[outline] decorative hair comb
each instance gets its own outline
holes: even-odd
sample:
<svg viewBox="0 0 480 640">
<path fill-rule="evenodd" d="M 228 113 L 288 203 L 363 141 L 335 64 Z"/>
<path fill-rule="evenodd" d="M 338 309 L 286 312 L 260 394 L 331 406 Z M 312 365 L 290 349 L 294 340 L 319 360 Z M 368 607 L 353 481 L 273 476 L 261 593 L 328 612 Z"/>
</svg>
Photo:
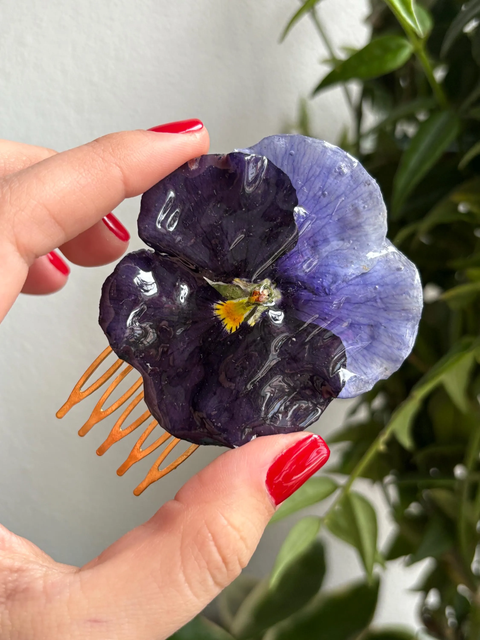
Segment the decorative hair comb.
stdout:
<svg viewBox="0 0 480 640">
<path fill-rule="evenodd" d="M 239 446 L 259 436 L 303 430 L 316 421 L 334 397 L 356 397 L 398 369 L 413 347 L 422 308 L 421 283 L 415 266 L 386 239 L 386 209 L 378 186 L 361 165 L 346 152 L 323 141 L 296 135 L 269 136 L 251 148 L 226 155 L 206 155 L 185 164 L 143 194 L 138 222 L 139 237 L 153 250 L 142 250 L 125 255 L 102 286 L 99 322 L 110 344 L 86 371 L 57 415 L 61 419 L 70 408 L 112 380 L 78 434 L 85 435 L 96 424 L 122 407 L 123 411 L 97 453 L 101 456 L 110 446 L 148 422 L 118 474 L 122 475 L 135 463 L 164 445 L 163 451 L 133 494 L 139 495 L 145 488 L 177 467 L 201 445 Z M 116 401 L 105 407 L 110 396 L 133 370 L 141 375 Z M 182 439 L 192 446 L 162 469 L 162 465 Z M 105 372 L 84 388 L 112 351 L 118 358 Z M 143 399 L 148 409 L 128 425 L 129 416 Z M 151 445 L 141 448 L 156 428 L 165 430 Z"/>
</svg>

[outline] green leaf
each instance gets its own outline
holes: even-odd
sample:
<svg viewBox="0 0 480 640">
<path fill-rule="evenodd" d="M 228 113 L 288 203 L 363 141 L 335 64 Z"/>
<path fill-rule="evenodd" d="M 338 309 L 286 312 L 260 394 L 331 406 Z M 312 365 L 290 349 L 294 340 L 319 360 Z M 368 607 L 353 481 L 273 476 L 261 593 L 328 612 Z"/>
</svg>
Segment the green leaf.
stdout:
<svg viewBox="0 0 480 640">
<path fill-rule="evenodd" d="M 451 549 L 454 544 L 454 540 L 451 534 L 445 525 L 445 520 L 437 516 L 433 516 L 428 523 L 424 536 L 415 552 L 409 559 L 409 564 L 413 564 L 422 560 L 428 557 L 438 558 L 444 553 Z"/>
<path fill-rule="evenodd" d="M 432 390 L 442 383 L 443 379 L 469 352 L 474 353 L 478 346 L 478 342 L 470 338 L 465 338 L 453 348 L 431 368 L 413 388 L 409 396 L 394 412 L 387 428 L 392 432 L 400 443 L 408 450 L 412 450 L 414 446 L 411 434 L 411 428 L 413 420 L 420 408 L 423 400 Z"/>
<path fill-rule="evenodd" d="M 278 584 L 283 574 L 293 562 L 297 560 L 315 540 L 319 532 L 321 521 L 319 517 L 309 516 L 299 521 L 290 531 L 281 548 L 275 562 L 270 579 L 270 585 L 272 589 Z"/>
<path fill-rule="evenodd" d="M 394 181 L 392 200 L 392 212 L 398 213 L 400 207 L 410 193 L 437 161 L 456 138 L 460 130 L 460 120 L 454 113 L 443 111 L 431 115 L 428 119 L 421 124 L 417 132 L 411 141 L 409 146 L 402 156 Z"/>
<path fill-rule="evenodd" d="M 421 38 L 427 38 L 431 32 L 433 28 L 434 24 L 433 18 L 430 12 L 424 7 L 419 4 L 415 6 L 415 9 L 417 20 L 420 26 L 421 34 Z"/>
<path fill-rule="evenodd" d="M 398 36 L 385 36 L 374 40 L 345 60 L 339 63 L 319 84 L 312 93 L 314 94 L 328 86 L 353 79 L 367 80 L 384 75 L 404 65 L 412 55 L 413 49 L 411 44 L 405 38 Z"/>
<path fill-rule="evenodd" d="M 470 109 L 467 114 L 467 117 L 478 121 L 479 119 L 480 121 L 480 106 L 477 106 Z"/>
<path fill-rule="evenodd" d="M 353 492 L 348 492 L 334 510 L 329 515 L 326 520 L 326 524 L 331 533 L 354 547 L 358 550 L 368 576 L 372 578 L 377 551 L 377 524 L 376 513 L 370 502 L 360 494 Z"/>
<path fill-rule="evenodd" d="M 397 18 L 401 23 L 406 22 L 421 38 L 423 35 L 422 26 L 419 20 L 418 12 L 418 7 L 415 0 L 385 0 L 386 3 L 391 9 Z"/>
<path fill-rule="evenodd" d="M 411 451 L 414 447 L 414 443 L 411 434 L 413 422 L 421 406 L 420 398 L 412 397 L 402 403 L 398 409 L 393 414 L 388 427 L 391 428 L 397 439 L 404 448 Z"/>
<path fill-rule="evenodd" d="M 436 107 L 437 103 L 434 98 L 419 98 L 397 106 L 390 110 L 385 118 L 364 134 L 365 136 L 393 124 L 402 119 L 408 117 L 413 118 L 418 113 L 424 111 L 428 111 Z"/>
<path fill-rule="evenodd" d="M 446 291 L 442 294 L 441 299 L 447 302 L 452 309 L 460 309 L 467 306 L 480 292 L 480 282 L 474 282 L 456 286 Z"/>
<path fill-rule="evenodd" d="M 428 496 L 441 510 L 447 517 L 453 521 L 456 521 L 458 517 L 460 503 L 457 496 L 450 490 L 442 488 L 430 488 L 428 491 Z"/>
<path fill-rule="evenodd" d="M 466 270 L 466 274 L 469 279 L 470 280 L 475 282 L 480 281 L 480 268 L 476 267 L 478 268 L 469 268 Z"/>
<path fill-rule="evenodd" d="M 480 213 L 480 179 L 477 177 L 462 183 L 451 192 L 450 199 L 457 204 L 463 203 L 461 204 L 467 205 L 468 209 L 476 213 Z"/>
<path fill-rule="evenodd" d="M 453 366 L 443 375 L 442 382 L 453 403 L 464 413 L 468 413 L 470 409 L 470 403 L 467 393 L 467 389 L 470 379 L 471 372 L 475 362 L 475 352 L 469 351 Z M 477 282 L 478 289 L 477 290 L 480 294 L 480 282 Z"/>
<path fill-rule="evenodd" d="M 247 597 L 240 608 L 231 628 L 232 634 L 239 640 L 245 640 L 254 636 L 260 635 L 269 628 L 288 617 L 306 605 L 318 592 L 321 586 L 326 570 L 324 549 L 320 541 L 316 540 L 282 575 L 275 588 L 270 588 L 268 580 L 262 581 Z"/>
<path fill-rule="evenodd" d="M 362 640 L 414 640 L 417 636 L 415 631 L 397 627 L 382 627 L 384 628 L 371 629 L 366 632 L 366 634 L 362 635 Z"/>
<path fill-rule="evenodd" d="M 480 97 L 480 83 L 477 83 L 461 105 L 459 111 L 463 113 L 468 112 L 468 116 L 472 115 L 468 110 Z M 475 118 L 475 115 L 470 116 Z"/>
<path fill-rule="evenodd" d="M 421 222 L 415 222 L 401 228 L 395 237 L 393 242 L 397 247 L 401 245 L 404 241 L 414 234 L 417 233 Z"/>
<path fill-rule="evenodd" d="M 405 226 L 395 238 L 395 243 L 400 242 L 404 240 L 414 233 L 419 237 L 426 234 L 432 229 L 439 225 L 462 221 L 466 221 L 475 225 L 480 218 L 480 180 L 476 177 L 461 184 L 453 189 L 447 196 L 442 199 L 424 216 L 423 220 Z M 459 208 L 460 203 L 469 210 L 467 211 L 463 210 L 463 213 Z"/>
<path fill-rule="evenodd" d="M 459 169 L 462 170 L 469 164 L 471 160 L 478 156 L 480 153 L 480 141 L 472 146 L 465 154 L 462 158 L 458 166 Z"/>
<path fill-rule="evenodd" d="M 351 424 L 338 431 L 335 431 L 329 438 L 329 444 L 332 444 L 346 442 L 357 442 L 366 441 L 370 445 L 377 436 L 383 426 L 374 420 L 370 420 L 365 422 Z"/>
<path fill-rule="evenodd" d="M 259 580 L 253 576 L 248 574 L 242 573 L 236 580 L 223 590 L 217 598 L 217 604 L 220 621 L 226 628 L 230 630 L 234 619 L 241 605 L 250 592 L 259 584 Z"/>
<path fill-rule="evenodd" d="M 445 57 L 456 40 L 463 32 L 464 27 L 474 18 L 480 13 L 480 0 L 472 0 L 466 4 L 464 9 L 460 10 L 448 29 L 444 38 L 441 49 L 440 57 Z"/>
<path fill-rule="evenodd" d="M 472 56 L 478 66 L 480 66 L 480 31 L 477 27 L 472 35 L 471 42 L 471 46 Z"/>
<path fill-rule="evenodd" d="M 346 588 L 334 592 L 322 594 L 316 598 L 302 610 L 276 626 L 265 635 L 264 640 L 352 640 L 367 628 L 371 621 L 375 612 L 378 596 L 379 584 L 376 580 L 372 585 L 362 584 L 350 585 Z"/>
<path fill-rule="evenodd" d="M 310 479 L 282 504 L 271 519 L 271 523 L 276 522 L 304 508 L 312 505 L 323 500 L 332 494 L 338 487 L 337 483 L 329 477 L 323 476 Z"/>
<path fill-rule="evenodd" d="M 200 615 L 195 618 L 185 626 L 169 638 L 168 640 L 233 640 L 232 636 L 220 627 L 204 617 Z"/>
<path fill-rule="evenodd" d="M 395 538 L 391 542 L 386 554 L 386 560 L 388 561 L 400 558 L 411 554 L 415 551 L 416 547 L 411 540 L 406 538 L 401 531 L 396 534 Z"/>
<path fill-rule="evenodd" d="M 224 299 L 228 300 L 239 299 L 244 298 L 248 296 L 248 292 L 244 289 L 238 285 L 232 283 L 228 284 L 225 284 L 221 282 L 217 282 L 211 281 L 207 279 L 208 284 L 210 284 Z"/>
<path fill-rule="evenodd" d="M 305 136 L 312 137 L 312 134 L 310 122 L 310 117 L 308 109 L 308 101 L 303 97 L 300 101 L 299 109 L 298 126 L 298 133 Z"/>
<path fill-rule="evenodd" d="M 289 32 L 296 23 L 305 15 L 313 9 L 321 0 L 307 0 L 298 10 L 293 16 L 290 20 L 285 28 L 281 37 L 281 41 L 283 41 Z"/>
</svg>

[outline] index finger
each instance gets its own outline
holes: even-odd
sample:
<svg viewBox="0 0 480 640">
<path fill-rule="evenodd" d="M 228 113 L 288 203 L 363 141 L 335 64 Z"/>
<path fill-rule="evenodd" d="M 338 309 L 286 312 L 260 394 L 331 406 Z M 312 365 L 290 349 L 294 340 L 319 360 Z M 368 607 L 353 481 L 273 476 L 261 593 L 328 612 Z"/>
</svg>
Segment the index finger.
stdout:
<svg viewBox="0 0 480 640">
<path fill-rule="evenodd" d="M 0 223 L 3 238 L 13 246 L 28 265 L 37 257 L 45 254 L 89 228 L 112 210 L 124 199 L 141 194 L 186 161 L 208 151 L 208 132 L 203 128 L 186 135 L 145 131 L 134 131 L 110 134 L 80 147 L 55 155 L 12 175 L 5 177 L 0 184 Z"/>
<path fill-rule="evenodd" d="M 141 194 L 185 162 L 208 151 L 209 138 L 207 130 L 198 122 L 202 127 L 184 135 L 141 130 L 111 134 L 80 147 L 55 155 L 0 180 L 0 281 L 2 285 L 0 300 L 0 321 L 7 312 L 22 288 L 28 273 L 28 268 L 36 258 L 48 253 L 92 226 L 127 198 Z"/>
</svg>

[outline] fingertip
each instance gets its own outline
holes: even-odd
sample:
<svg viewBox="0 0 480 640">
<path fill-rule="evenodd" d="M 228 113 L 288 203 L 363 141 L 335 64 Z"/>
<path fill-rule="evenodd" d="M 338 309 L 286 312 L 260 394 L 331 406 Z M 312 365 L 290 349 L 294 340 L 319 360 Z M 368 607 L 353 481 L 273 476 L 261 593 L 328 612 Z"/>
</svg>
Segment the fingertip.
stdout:
<svg viewBox="0 0 480 640">
<path fill-rule="evenodd" d="M 170 137 L 173 133 L 179 141 L 176 143 L 185 149 L 192 149 L 192 152 L 187 154 L 190 158 L 195 157 L 208 153 L 210 142 L 209 133 L 203 122 L 197 119 L 187 120 L 164 124 L 149 128 L 146 133 L 150 135 L 155 134 L 158 140 L 165 136 L 157 134 L 166 134 Z"/>
<path fill-rule="evenodd" d="M 63 244 L 60 249 L 70 262 L 79 266 L 90 267 L 105 265 L 118 260 L 127 250 L 130 238 L 129 232 L 114 215 L 110 213 L 88 229 L 69 241 Z"/>
<path fill-rule="evenodd" d="M 50 251 L 46 256 L 49 263 L 54 267 L 55 271 L 54 273 L 59 272 L 63 276 L 67 277 L 70 273 L 70 269 L 68 265 L 55 251 Z"/>
<path fill-rule="evenodd" d="M 302 432 L 274 435 L 258 438 L 240 447 L 226 452 L 203 469 L 179 490 L 176 498 L 185 502 L 196 503 L 204 501 L 208 503 L 214 498 L 234 499 L 239 504 L 253 496 L 257 497 L 257 503 L 262 502 L 271 517 L 277 505 L 293 492 L 325 463 L 328 458 L 328 448 L 322 438 L 314 434 Z"/>
<path fill-rule="evenodd" d="M 46 255 L 38 258 L 32 263 L 29 269 L 28 274 L 22 289 L 22 293 L 37 295 L 44 295 L 54 293 L 63 288 L 67 282 L 70 271 L 68 264 L 61 258 L 57 252 L 52 251 Z"/>
<path fill-rule="evenodd" d="M 183 120 L 166 123 L 149 128 L 148 131 L 151 131 L 159 133 L 181 134 L 198 133 L 205 127 L 202 121 L 196 118 L 191 118 Z"/>
<path fill-rule="evenodd" d="M 102 222 L 111 233 L 123 243 L 128 243 L 130 239 L 130 235 L 128 231 L 113 213 L 108 213 L 102 220 Z"/>
</svg>

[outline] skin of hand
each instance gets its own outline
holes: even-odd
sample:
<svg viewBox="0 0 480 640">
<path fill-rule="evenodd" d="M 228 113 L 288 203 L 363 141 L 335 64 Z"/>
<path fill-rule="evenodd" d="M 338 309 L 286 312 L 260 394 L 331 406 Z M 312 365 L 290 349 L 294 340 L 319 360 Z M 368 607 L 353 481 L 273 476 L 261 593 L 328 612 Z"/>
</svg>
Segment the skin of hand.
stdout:
<svg viewBox="0 0 480 640">
<path fill-rule="evenodd" d="M 82 568 L 59 564 L 28 541 L 0 526 L 0 638 L 4 640 L 92 640 L 161 640 L 168 637 L 198 613 L 237 576 L 250 559 L 276 506 L 325 463 L 329 451 L 322 439 L 309 433 L 263 437 L 222 455 L 195 476 L 147 522 L 128 533 Z M 112 233 L 102 219 L 124 199 L 140 194 L 185 162 L 208 151 L 209 138 L 205 127 L 192 132 L 168 133 L 141 130 L 111 134 L 80 147 L 59 154 L 49 149 L 0 140 L 0 320 L 4 317 L 20 292 L 50 294 L 67 284 L 68 269 L 58 269 L 47 254 L 58 248 L 67 259 L 81 266 L 95 266 L 119 259 L 129 244 Z"/>
</svg>

